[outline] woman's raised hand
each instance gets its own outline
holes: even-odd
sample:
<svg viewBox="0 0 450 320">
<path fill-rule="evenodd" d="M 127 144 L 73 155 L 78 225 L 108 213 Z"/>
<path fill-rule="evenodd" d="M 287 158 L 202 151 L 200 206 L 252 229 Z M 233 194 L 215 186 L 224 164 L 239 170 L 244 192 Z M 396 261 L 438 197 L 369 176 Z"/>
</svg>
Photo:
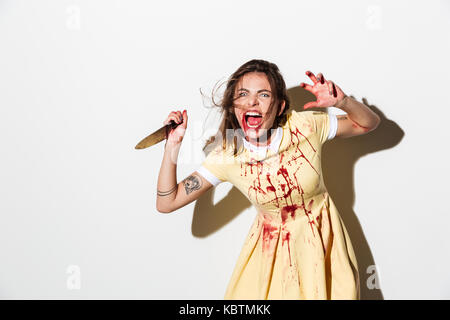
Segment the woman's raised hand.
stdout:
<svg viewBox="0 0 450 320">
<path fill-rule="evenodd" d="M 172 119 L 175 123 L 179 124 L 175 129 L 171 129 L 169 132 L 168 137 L 166 142 L 166 146 L 168 144 L 174 146 L 181 144 L 187 127 L 187 123 L 188 119 L 187 112 L 186 110 L 183 110 L 183 112 L 179 111 L 172 111 L 168 116 L 164 122 L 164 126 L 165 125 L 169 124 Z"/>
<path fill-rule="evenodd" d="M 311 71 L 306 71 L 306 75 L 313 81 L 313 85 L 309 85 L 302 82 L 300 86 L 314 94 L 316 97 L 316 101 L 309 102 L 304 105 L 304 109 L 315 107 L 329 107 L 335 105 L 340 101 L 346 96 L 344 92 L 331 80 L 326 80 L 321 72 L 316 77 Z"/>
</svg>

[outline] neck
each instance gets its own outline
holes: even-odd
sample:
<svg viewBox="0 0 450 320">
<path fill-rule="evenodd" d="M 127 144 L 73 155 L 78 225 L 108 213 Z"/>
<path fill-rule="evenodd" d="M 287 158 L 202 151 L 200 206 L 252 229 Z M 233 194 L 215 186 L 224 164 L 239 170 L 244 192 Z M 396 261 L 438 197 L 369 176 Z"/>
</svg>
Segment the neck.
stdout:
<svg viewBox="0 0 450 320">
<path fill-rule="evenodd" d="M 276 129 L 269 129 L 267 135 L 263 135 L 255 140 L 256 139 L 250 139 L 247 137 L 244 138 L 250 143 L 256 146 L 267 146 L 271 143 L 272 137 L 273 136 L 272 131 L 275 131 L 273 132 L 274 134 Z"/>
</svg>

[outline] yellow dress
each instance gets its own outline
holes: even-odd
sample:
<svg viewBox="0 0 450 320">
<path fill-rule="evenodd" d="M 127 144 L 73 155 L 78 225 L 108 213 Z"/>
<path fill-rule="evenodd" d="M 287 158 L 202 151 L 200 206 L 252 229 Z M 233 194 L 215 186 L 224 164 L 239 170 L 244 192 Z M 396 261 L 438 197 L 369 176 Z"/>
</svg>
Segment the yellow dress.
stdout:
<svg viewBox="0 0 450 320">
<path fill-rule="evenodd" d="M 201 174 L 223 181 L 229 181 L 246 196 L 256 208 L 258 212 L 245 241 L 225 293 L 224 299 L 359 299 L 359 281 L 357 263 L 352 245 L 340 215 L 324 184 L 321 167 L 321 151 L 323 143 L 328 139 L 330 128 L 330 115 L 326 112 L 309 110 L 300 112 L 291 110 L 288 115 L 288 120 L 284 126 L 279 128 L 277 136 L 281 139 L 277 149 L 266 148 L 262 154 L 259 149 L 245 148 L 243 152 L 236 156 L 222 150 L 220 146 L 215 147 L 203 161 Z"/>
</svg>

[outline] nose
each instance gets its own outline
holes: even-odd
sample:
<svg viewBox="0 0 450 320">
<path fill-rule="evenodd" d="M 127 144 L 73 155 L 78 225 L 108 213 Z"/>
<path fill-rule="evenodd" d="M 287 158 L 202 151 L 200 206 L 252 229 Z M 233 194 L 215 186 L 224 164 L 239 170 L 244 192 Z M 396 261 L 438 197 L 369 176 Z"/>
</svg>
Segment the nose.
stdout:
<svg viewBox="0 0 450 320">
<path fill-rule="evenodd" d="M 257 95 L 249 95 L 248 104 L 250 106 L 258 105 L 258 99 Z"/>
</svg>

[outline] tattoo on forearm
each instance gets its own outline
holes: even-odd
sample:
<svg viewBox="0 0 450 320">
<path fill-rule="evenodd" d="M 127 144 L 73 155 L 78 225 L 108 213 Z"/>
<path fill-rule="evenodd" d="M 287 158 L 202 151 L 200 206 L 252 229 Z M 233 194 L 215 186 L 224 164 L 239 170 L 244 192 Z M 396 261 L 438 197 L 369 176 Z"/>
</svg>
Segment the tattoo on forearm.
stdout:
<svg viewBox="0 0 450 320">
<path fill-rule="evenodd" d="M 349 118 L 345 115 L 340 115 L 336 117 L 338 118 L 336 119 L 340 120 L 344 120 L 349 119 L 351 121 L 353 129 L 354 128 L 360 128 L 364 131 L 367 132 L 371 130 L 370 128 L 366 127 L 363 126 L 359 124 L 353 120 Z"/>
<path fill-rule="evenodd" d="M 202 184 L 201 179 L 196 175 L 191 175 L 182 181 L 187 195 L 196 190 L 198 190 L 201 188 Z"/>
<path fill-rule="evenodd" d="M 176 191 L 177 187 L 179 186 L 177 185 L 175 186 L 170 190 L 168 191 L 161 191 L 157 190 L 157 194 L 160 196 L 166 196 Z"/>
</svg>

